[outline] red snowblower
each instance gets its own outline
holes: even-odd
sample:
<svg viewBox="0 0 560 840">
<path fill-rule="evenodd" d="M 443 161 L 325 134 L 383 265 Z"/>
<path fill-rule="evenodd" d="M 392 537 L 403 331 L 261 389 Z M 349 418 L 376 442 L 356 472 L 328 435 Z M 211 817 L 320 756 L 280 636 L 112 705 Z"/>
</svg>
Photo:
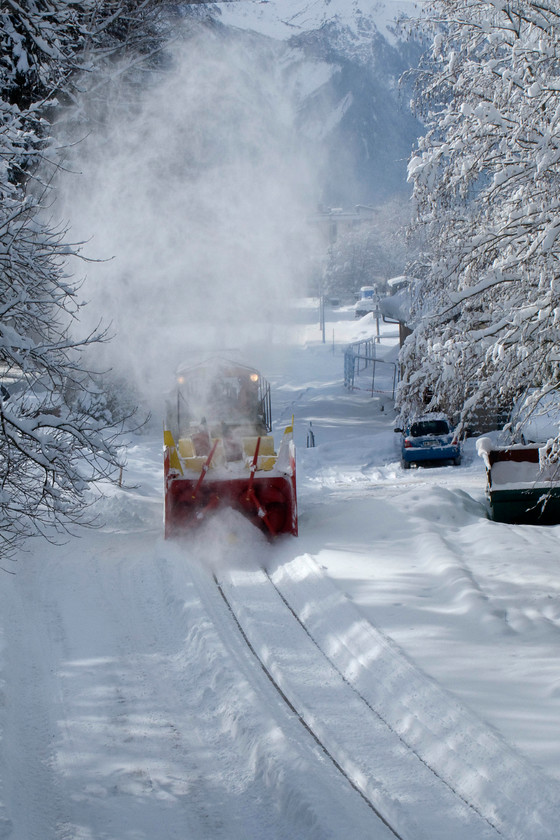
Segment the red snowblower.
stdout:
<svg viewBox="0 0 560 840">
<path fill-rule="evenodd" d="M 257 370 L 225 359 L 213 358 L 198 365 L 178 368 L 176 387 L 168 401 L 164 431 L 165 538 L 175 536 L 195 526 L 223 507 L 230 507 L 240 512 L 271 537 L 285 533 L 297 535 L 296 463 L 292 424 L 286 428 L 277 450 L 271 433 L 271 413 L 270 386 Z"/>
</svg>

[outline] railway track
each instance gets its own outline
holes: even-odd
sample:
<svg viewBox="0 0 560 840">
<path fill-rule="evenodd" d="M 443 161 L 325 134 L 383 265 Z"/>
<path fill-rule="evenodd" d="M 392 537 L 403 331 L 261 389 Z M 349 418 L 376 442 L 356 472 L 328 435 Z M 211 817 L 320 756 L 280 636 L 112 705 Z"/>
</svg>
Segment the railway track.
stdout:
<svg viewBox="0 0 560 840">
<path fill-rule="evenodd" d="M 266 666 L 253 646 L 236 615 L 231 603 L 217 577 L 214 574 L 214 580 L 223 599 L 240 633 L 251 653 L 259 663 L 265 675 L 291 712 L 296 716 L 300 723 L 348 784 L 353 788 L 380 821 L 397 840 L 405 840 L 395 827 L 391 825 L 374 803 L 369 800 L 360 787 L 344 769 L 315 732 L 312 725 L 308 723 L 305 717 L 294 705 L 273 675 L 272 671 Z"/>
<path fill-rule="evenodd" d="M 247 655 L 273 688 L 290 718 L 297 720 L 302 729 L 302 737 L 310 738 L 339 774 L 341 784 L 349 786 L 369 810 L 383 837 L 401 840 L 450 840 L 495 840 L 506 835 L 461 792 L 453 788 L 375 708 L 364 692 L 352 684 L 332 655 L 313 636 L 306 624 L 305 611 L 291 603 L 278 580 L 260 568 L 249 570 L 218 570 L 213 573 L 214 583 L 236 631 L 243 641 Z"/>
</svg>

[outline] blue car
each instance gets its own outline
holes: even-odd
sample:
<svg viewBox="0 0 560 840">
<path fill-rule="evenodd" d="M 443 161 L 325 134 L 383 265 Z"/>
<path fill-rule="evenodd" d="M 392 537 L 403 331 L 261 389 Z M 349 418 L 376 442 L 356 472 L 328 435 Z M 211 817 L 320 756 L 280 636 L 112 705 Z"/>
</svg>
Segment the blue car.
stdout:
<svg viewBox="0 0 560 840">
<path fill-rule="evenodd" d="M 461 447 L 447 418 L 441 415 L 426 415 L 413 419 L 406 428 L 396 428 L 395 432 L 401 433 L 401 461 L 404 469 L 409 469 L 412 464 L 427 463 L 450 462 L 458 466 L 461 462 Z"/>
</svg>

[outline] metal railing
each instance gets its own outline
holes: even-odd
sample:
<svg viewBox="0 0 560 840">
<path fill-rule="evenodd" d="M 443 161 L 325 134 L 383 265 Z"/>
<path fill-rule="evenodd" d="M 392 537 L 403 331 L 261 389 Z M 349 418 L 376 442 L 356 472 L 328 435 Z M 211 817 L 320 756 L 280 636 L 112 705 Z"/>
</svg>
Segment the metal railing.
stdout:
<svg viewBox="0 0 560 840">
<path fill-rule="evenodd" d="M 370 392 L 372 396 L 376 393 L 390 394 L 394 400 L 398 379 L 398 365 L 394 362 L 390 362 L 376 357 L 376 340 L 371 338 L 347 345 L 344 356 L 344 386 L 350 390 L 362 390 Z M 371 367 L 371 376 L 368 372 Z"/>
</svg>

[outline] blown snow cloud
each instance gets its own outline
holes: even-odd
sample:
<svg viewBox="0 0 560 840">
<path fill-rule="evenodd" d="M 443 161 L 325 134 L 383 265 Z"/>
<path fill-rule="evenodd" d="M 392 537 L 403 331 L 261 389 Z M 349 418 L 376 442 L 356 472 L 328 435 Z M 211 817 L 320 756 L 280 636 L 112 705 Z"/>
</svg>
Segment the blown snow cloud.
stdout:
<svg viewBox="0 0 560 840">
<path fill-rule="evenodd" d="M 89 301 L 86 318 L 93 326 L 101 317 L 111 324 L 110 365 L 135 373 L 138 382 L 148 382 L 170 372 L 194 348 L 206 351 L 227 346 L 240 347 L 254 336 L 255 322 L 272 321 L 283 302 L 306 282 L 310 256 L 316 247 L 306 218 L 316 205 L 315 163 L 295 138 L 293 104 L 274 65 L 274 49 L 247 43 L 246 35 L 223 37 L 202 27 L 177 39 L 167 67 L 156 77 L 151 77 L 139 100 L 129 101 L 134 91 L 123 89 L 114 112 L 74 148 L 73 167 L 82 174 L 65 176 L 61 185 L 65 217 L 71 220 L 72 239 L 87 241 L 82 254 L 97 261 L 87 265 L 84 297 Z"/>
</svg>

